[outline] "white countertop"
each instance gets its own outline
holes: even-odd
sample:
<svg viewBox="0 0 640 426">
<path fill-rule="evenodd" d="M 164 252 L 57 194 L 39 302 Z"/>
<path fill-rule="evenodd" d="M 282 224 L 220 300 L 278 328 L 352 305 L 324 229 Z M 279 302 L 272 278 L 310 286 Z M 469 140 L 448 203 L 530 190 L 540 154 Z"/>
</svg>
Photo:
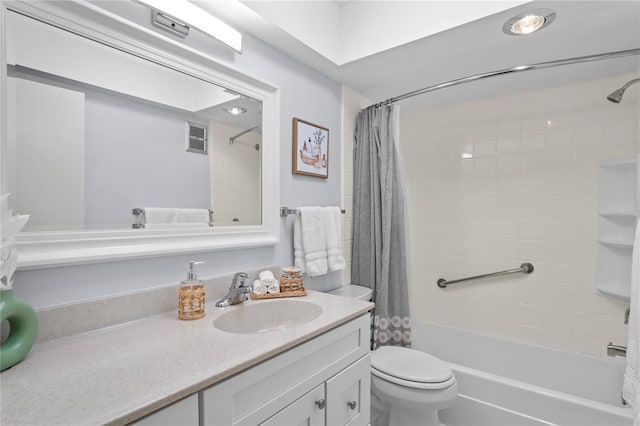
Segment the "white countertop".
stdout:
<svg viewBox="0 0 640 426">
<path fill-rule="evenodd" d="M 207 387 L 365 313 L 373 307 L 372 303 L 309 291 L 309 295 L 300 299 L 316 302 L 322 306 L 324 312 L 315 320 L 299 326 L 276 332 L 260 334 L 230 334 L 214 328 L 212 321 L 227 309 L 240 309 L 248 304 L 267 303 L 278 299 L 250 301 L 227 308 L 217 308 L 208 300 L 205 318 L 193 321 L 180 321 L 175 311 L 108 328 L 50 341 L 35 346 L 24 361 L 0 374 L 1 403 L 0 420 L 1 425 L 49 425 L 126 424 L 195 392 Z"/>
</svg>

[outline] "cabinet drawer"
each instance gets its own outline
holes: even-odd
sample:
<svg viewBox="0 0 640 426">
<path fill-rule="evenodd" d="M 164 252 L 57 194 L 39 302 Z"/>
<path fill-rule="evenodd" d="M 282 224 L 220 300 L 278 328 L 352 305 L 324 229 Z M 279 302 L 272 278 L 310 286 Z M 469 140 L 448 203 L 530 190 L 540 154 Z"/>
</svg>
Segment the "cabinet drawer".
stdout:
<svg viewBox="0 0 640 426">
<path fill-rule="evenodd" d="M 327 425 L 336 426 L 340 425 L 365 426 L 369 424 L 370 418 L 370 354 L 367 355 L 336 375 L 326 382 L 327 406 Z"/>
<path fill-rule="evenodd" d="M 325 385 L 321 384 L 313 390 L 305 395 L 270 418 L 259 425 L 264 426 L 302 425 L 314 426 L 325 426 L 325 413 L 326 409 L 325 394 Z"/>
</svg>

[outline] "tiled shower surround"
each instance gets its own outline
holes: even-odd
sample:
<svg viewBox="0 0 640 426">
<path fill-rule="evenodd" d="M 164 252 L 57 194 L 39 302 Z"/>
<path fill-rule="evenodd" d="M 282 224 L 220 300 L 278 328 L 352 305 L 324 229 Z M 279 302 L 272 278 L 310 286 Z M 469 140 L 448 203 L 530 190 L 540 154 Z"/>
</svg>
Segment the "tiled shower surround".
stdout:
<svg viewBox="0 0 640 426">
<path fill-rule="evenodd" d="M 608 341 L 626 345 L 626 327 L 622 321 L 627 304 L 596 294 L 595 283 L 599 162 L 604 159 L 637 156 L 639 147 L 640 99 L 638 85 L 630 87 L 620 105 L 605 100 L 605 96 L 639 74 L 631 73 L 566 85 L 401 114 L 401 151 L 407 175 L 410 213 L 412 317 L 538 344 L 604 355 Z M 435 285 L 438 278 L 452 279 L 520 267 L 521 262 L 531 262 L 536 267 L 533 273 L 458 284 L 442 290 Z"/>
</svg>

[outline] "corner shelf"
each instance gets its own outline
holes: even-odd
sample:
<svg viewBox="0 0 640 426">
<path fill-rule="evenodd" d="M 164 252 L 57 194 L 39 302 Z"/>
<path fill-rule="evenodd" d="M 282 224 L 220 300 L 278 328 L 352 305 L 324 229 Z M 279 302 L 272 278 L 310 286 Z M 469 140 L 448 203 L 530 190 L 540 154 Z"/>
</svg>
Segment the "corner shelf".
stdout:
<svg viewBox="0 0 640 426">
<path fill-rule="evenodd" d="M 598 293 L 628 302 L 630 298 L 630 286 L 633 243 L 638 216 L 640 215 L 639 188 L 640 173 L 638 173 L 639 162 L 637 157 L 603 161 L 600 165 L 598 201 L 598 234 L 596 280 L 596 289 Z"/>
</svg>

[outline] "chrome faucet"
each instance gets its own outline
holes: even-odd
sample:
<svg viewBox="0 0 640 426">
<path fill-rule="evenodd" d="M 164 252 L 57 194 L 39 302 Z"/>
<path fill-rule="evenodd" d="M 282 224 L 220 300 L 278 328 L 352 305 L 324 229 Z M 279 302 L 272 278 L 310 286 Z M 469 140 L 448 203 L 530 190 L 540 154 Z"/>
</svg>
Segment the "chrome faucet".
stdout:
<svg viewBox="0 0 640 426">
<path fill-rule="evenodd" d="M 241 303 L 247 300 L 247 294 L 252 292 L 252 287 L 246 285 L 245 281 L 249 275 L 243 272 L 239 272 L 234 275 L 227 294 L 214 305 L 217 307 L 226 307 L 232 305 Z"/>
<path fill-rule="evenodd" d="M 609 342 L 607 346 L 607 355 L 611 357 L 620 356 L 626 357 L 627 347 L 623 346 L 615 345 L 611 342 Z"/>
</svg>

